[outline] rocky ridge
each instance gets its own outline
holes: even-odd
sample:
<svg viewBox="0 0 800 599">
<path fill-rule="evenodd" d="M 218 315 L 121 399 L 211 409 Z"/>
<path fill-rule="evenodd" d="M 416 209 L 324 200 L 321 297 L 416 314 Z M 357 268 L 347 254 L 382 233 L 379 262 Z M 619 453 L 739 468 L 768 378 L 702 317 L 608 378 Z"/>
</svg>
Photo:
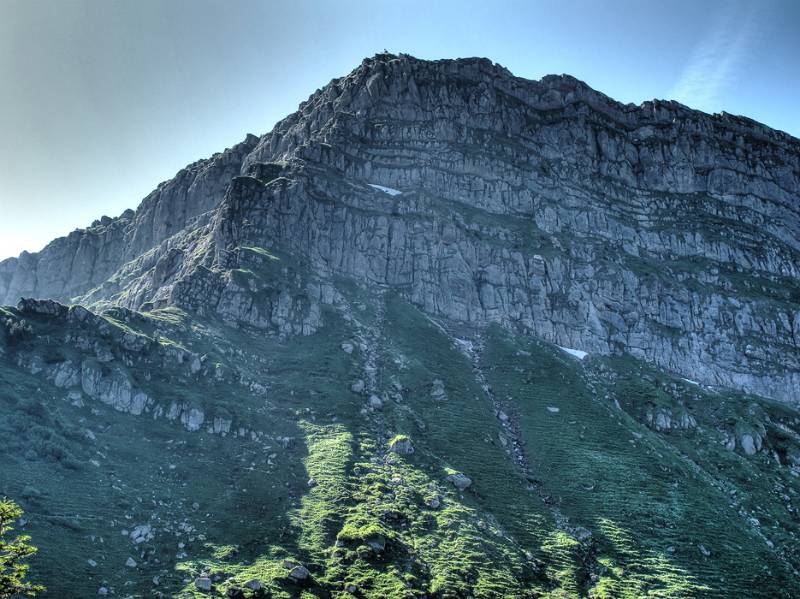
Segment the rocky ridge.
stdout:
<svg viewBox="0 0 800 599">
<path fill-rule="evenodd" d="M 68 300 L 85 294 L 95 287 L 105 282 L 130 261 L 143 258 L 149 250 L 188 226 L 197 226 L 203 221 L 196 218 L 216 207 L 224 194 L 231 178 L 239 173 L 244 157 L 256 146 L 257 138 L 251 135 L 242 142 L 207 159 L 198 161 L 185 167 L 170 180 L 162 183 L 142 201 L 137 210 L 127 210 L 117 218 L 104 216 L 87 228 L 74 231 L 67 236 L 54 240 L 38 253 L 23 252 L 18 258 L 11 258 L 0 262 L 0 304 L 13 305 L 22 297 L 35 297 Z"/>
</svg>

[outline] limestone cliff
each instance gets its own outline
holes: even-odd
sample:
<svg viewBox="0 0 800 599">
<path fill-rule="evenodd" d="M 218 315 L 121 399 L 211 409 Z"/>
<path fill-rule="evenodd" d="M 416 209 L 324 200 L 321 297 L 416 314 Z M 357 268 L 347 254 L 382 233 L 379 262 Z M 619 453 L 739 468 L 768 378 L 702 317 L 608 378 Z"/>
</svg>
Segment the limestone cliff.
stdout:
<svg viewBox="0 0 800 599">
<path fill-rule="evenodd" d="M 319 90 L 269 133 L 185 169 L 146 198 L 138 210 L 51 243 L 43 252 L 0 263 L 0 301 L 14 304 L 20 295 L 118 304 L 135 309 L 171 304 L 217 312 L 238 323 L 275 318 L 251 313 L 244 288 L 231 291 L 229 271 L 241 266 L 239 248 L 264 247 L 287 252 L 308 264 L 321 281 L 340 274 L 396 289 L 429 313 L 457 321 L 492 322 L 566 346 L 603 354 L 628 353 L 702 383 L 734 387 L 793 403 L 800 400 L 800 141 L 742 117 L 703 114 L 673 102 L 652 101 L 638 106 L 620 104 L 569 76 L 548 76 L 539 81 L 523 80 L 485 59 L 422 61 L 407 56 L 379 55 Z"/>
</svg>

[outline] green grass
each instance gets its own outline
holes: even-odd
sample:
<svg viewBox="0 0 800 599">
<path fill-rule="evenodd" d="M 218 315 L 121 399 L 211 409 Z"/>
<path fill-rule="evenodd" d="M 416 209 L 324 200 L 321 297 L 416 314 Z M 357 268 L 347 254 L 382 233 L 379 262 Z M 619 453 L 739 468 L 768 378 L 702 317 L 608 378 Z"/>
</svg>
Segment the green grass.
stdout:
<svg viewBox="0 0 800 599">
<path fill-rule="evenodd" d="M 50 588 L 47 596 L 94 596 L 101 585 L 122 596 L 203 596 L 192 583 L 202 571 L 213 575 L 217 594 L 257 578 L 272 597 L 581 597 L 789 597 L 799 588 L 786 564 L 799 565 L 796 514 L 789 509 L 800 489 L 786 462 L 798 446 L 796 410 L 751 396 L 708 392 L 626 358 L 589 358 L 582 363 L 547 344 L 490 328 L 478 364 L 496 396 L 514 417 L 529 461 L 533 490 L 499 439 L 504 430 L 467 357 L 455 345 L 452 337 L 401 298 L 387 293 L 384 304 L 366 289 L 344 284 L 339 287 L 360 325 L 332 307 L 323 308 L 324 328 L 310 336 L 292 336 L 230 327 L 213 317 L 202 319 L 173 308 L 139 314 L 116 309 L 105 317 L 101 329 L 31 316 L 31 333 L 4 345 L 0 361 L 0 432 L 5 440 L 0 461 L 0 493 L 20 501 L 29 516 L 25 529 L 42 549 L 32 563 L 32 576 Z M 83 407 L 65 401 L 66 392 L 16 366 L 15 356 L 36 354 L 43 365 L 97 358 L 65 341 L 81 336 L 103 345 L 134 383 L 163 407 L 175 402 L 202 408 L 209 419 L 219 414 L 248 431 L 247 437 L 190 432 L 168 419 L 124 414 L 84 397 Z M 386 398 L 380 411 L 363 411 L 367 395 L 350 391 L 351 382 L 364 376 L 366 353 L 358 346 L 364 327 L 378 327 L 376 394 Z M 648 426 L 647 414 L 656 409 L 693 415 L 697 428 L 659 432 Z M 762 430 L 768 453 L 749 456 L 724 448 L 725 435 Z M 121 531 L 151 523 L 156 537 L 136 547 Z M 125 335 L 147 338 L 146 350 L 133 356 L 119 345 Z M 284 559 L 306 565 L 312 576 L 303 583 L 291 580 Z M 393 440 L 411 439 L 415 453 L 400 456 L 387 450 Z M 457 471 L 474 481 L 463 494 L 445 479 Z M 268 270 L 285 258 L 252 251 Z M 238 277 L 279 276 L 256 264 Z M 206 356 L 200 373 L 190 372 L 190 355 Z M 350 355 L 340 349 L 346 339 L 357 346 Z M 135 570 L 124 566 L 129 556 L 138 561 Z M 3 318 L 19 319 L 12 309 Z"/>
<path fill-rule="evenodd" d="M 647 385 L 632 369 L 632 362 L 618 364 L 616 394 L 628 411 L 617 410 L 601 388 L 592 393 L 586 378 L 571 360 L 539 342 L 508 338 L 496 328 L 489 338 L 485 362 L 495 392 L 511 399 L 520 415 L 521 427 L 535 472 L 547 489 L 551 489 L 556 504 L 572 521 L 591 530 L 597 545 L 598 561 L 609 569 L 594 588 L 611 596 L 656 596 L 671 597 L 726 596 L 759 592 L 766 596 L 788 596 L 786 589 L 796 585 L 784 564 L 770 551 L 763 540 L 748 530 L 736 509 L 731 507 L 726 489 L 688 457 L 684 440 L 691 437 L 707 446 L 704 451 L 725 452 L 713 434 L 704 436 L 692 431 L 658 435 L 643 425 L 644 403 L 665 405 L 672 401 L 662 387 Z M 712 551 L 710 559 L 703 556 L 697 547 L 702 544 Z M 772 574 L 770 582 L 762 581 L 766 570 Z M 556 414 L 546 408 L 559 408 Z M 789 531 L 794 526 L 784 521 Z"/>
</svg>

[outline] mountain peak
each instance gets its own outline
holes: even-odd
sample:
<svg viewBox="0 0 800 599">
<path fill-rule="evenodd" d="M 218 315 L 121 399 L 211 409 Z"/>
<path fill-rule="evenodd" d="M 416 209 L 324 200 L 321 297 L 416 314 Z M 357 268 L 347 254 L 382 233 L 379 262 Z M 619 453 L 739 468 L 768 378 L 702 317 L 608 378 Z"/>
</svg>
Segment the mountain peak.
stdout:
<svg viewBox="0 0 800 599">
<path fill-rule="evenodd" d="M 270 597 L 529 597 L 533 596 L 798 597 L 797 498 L 800 490 L 800 151 L 796 141 L 739 116 L 702 114 L 670 101 L 622 105 L 567 74 L 526 80 L 483 58 L 429 61 L 384 52 L 320 89 L 271 130 L 186 166 L 130 211 L 54 241 L 41 252 L 0 263 L 0 304 L 0 344 L 1 494 L 22 498 L 31 515 L 24 528 L 42 547 L 37 568 L 53 596 L 128 595 Z"/>
</svg>

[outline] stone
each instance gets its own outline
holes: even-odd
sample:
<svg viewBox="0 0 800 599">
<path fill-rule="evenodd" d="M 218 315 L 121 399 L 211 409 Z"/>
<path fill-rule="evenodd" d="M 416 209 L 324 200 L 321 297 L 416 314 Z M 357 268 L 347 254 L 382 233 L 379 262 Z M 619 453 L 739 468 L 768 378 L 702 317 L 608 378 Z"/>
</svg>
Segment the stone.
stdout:
<svg viewBox="0 0 800 599">
<path fill-rule="evenodd" d="M 152 526 L 148 524 L 143 524 L 135 527 L 130 533 L 130 539 L 135 544 L 139 544 L 150 541 L 154 538 L 155 535 Z"/>
<path fill-rule="evenodd" d="M 204 577 L 202 576 L 195 579 L 194 584 L 197 589 L 201 591 L 207 592 L 211 591 L 212 587 L 212 580 L 208 577 Z"/>
<path fill-rule="evenodd" d="M 137 389 L 133 384 L 128 374 L 122 369 L 118 367 L 106 371 L 97 364 L 89 360 L 84 360 L 81 365 L 80 383 L 82 389 L 85 394 L 110 406 L 116 410 L 136 415 L 142 414 L 152 401 L 145 393 Z"/>
<path fill-rule="evenodd" d="M 746 455 L 753 455 L 757 452 L 753 436 L 749 434 L 743 434 L 740 438 L 740 444 L 742 448 Z"/>
<path fill-rule="evenodd" d="M 389 450 L 394 453 L 407 455 L 414 453 L 414 448 L 410 438 L 403 436 L 397 436 L 389 442 Z"/>
<path fill-rule="evenodd" d="M 295 565 L 289 572 L 289 576 L 293 579 L 298 581 L 302 581 L 307 579 L 310 575 L 309 570 L 305 566 L 301 565 Z"/>
<path fill-rule="evenodd" d="M 433 399 L 439 401 L 443 401 L 447 399 L 447 394 L 445 390 L 444 383 L 441 379 L 435 379 L 432 384 L 431 395 Z"/>
<path fill-rule="evenodd" d="M 202 365 L 201 361 L 199 357 L 194 357 L 190 365 L 190 370 L 192 374 L 196 374 L 197 373 L 202 369 Z"/>
<path fill-rule="evenodd" d="M 202 409 L 192 407 L 187 410 L 183 410 L 181 413 L 180 420 L 188 431 L 195 431 L 199 430 L 205 420 L 205 415 Z"/>
<path fill-rule="evenodd" d="M 381 410 L 383 406 L 383 402 L 379 396 L 373 394 L 369 398 L 369 407 L 375 410 Z"/>
<path fill-rule="evenodd" d="M 458 490 L 462 492 L 472 485 L 472 480 L 467 476 L 459 472 L 454 473 L 450 474 L 446 477 L 446 480 L 455 486 Z"/>
<path fill-rule="evenodd" d="M 125 566 L 129 568 L 136 568 L 137 566 L 137 562 L 131 557 L 130 557 L 125 561 Z"/>
<path fill-rule="evenodd" d="M 669 415 L 663 412 L 659 412 L 655 417 L 655 429 L 659 431 L 668 430 L 671 425 L 671 419 Z"/>
<path fill-rule="evenodd" d="M 262 584 L 260 580 L 256 579 L 251 579 L 244 584 L 245 587 L 253 591 L 260 591 L 262 588 Z"/>
</svg>

